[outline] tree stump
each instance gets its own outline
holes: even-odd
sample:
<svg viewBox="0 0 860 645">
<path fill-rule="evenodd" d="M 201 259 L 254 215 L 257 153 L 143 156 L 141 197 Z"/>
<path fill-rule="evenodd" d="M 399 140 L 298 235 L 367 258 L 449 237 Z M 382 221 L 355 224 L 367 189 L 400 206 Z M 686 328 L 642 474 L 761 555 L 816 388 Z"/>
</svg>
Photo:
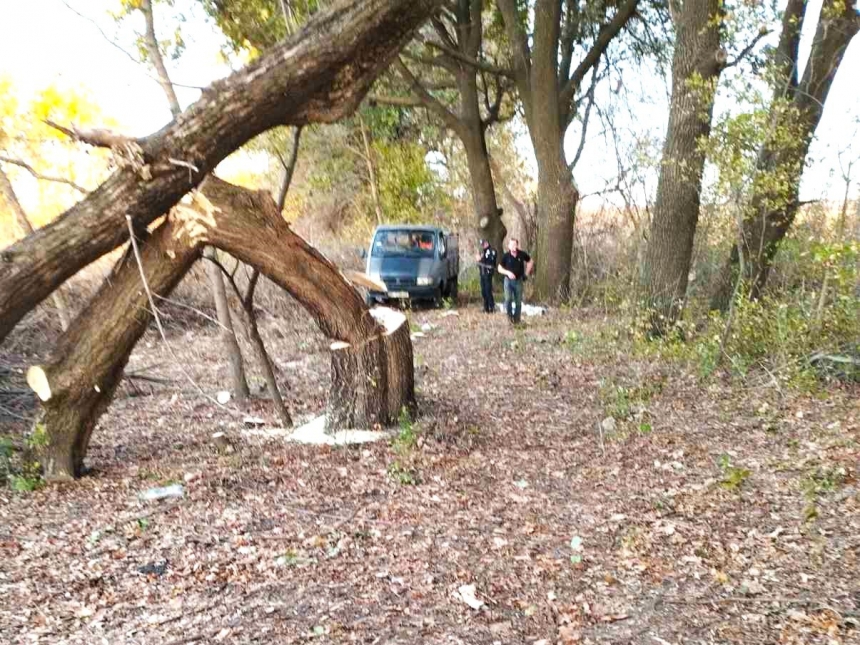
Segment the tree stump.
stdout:
<svg viewBox="0 0 860 645">
<path fill-rule="evenodd" d="M 395 423 L 404 407 L 411 414 L 415 409 L 413 355 L 407 320 L 402 313 L 383 307 L 371 309 L 371 314 L 379 326 L 379 333 L 357 344 L 351 344 L 339 341 L 331 344 L 331 382 L 325 427 L 329 433 L 339 429 L 356 428 L 369 428 L 377 425 L 386 426 Z"/>
</svg>

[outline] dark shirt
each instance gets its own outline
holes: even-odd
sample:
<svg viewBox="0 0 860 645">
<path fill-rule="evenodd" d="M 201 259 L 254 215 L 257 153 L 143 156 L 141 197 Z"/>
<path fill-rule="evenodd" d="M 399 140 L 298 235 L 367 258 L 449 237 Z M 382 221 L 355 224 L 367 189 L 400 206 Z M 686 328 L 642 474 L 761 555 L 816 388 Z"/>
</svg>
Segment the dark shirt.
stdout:
<svg viewBox="0 0 860 645">
<path fill-rule="evenodd" d="M 506 252 L 502 258 L 501 267 L 507 270 L 513 272 L 517 280 L 522 279 L 525 274 L 525 266 L 531 259 L 529 255 L 523 250 L 518 250 L 516 257 L 513 256 L 510 252 Z"/>
<path fill-rule="evenodd" d="M 482 251 L 481 258 L 479 262 L 480 273 L 483 275 L 492 275 L 495 271 L 497 259 L 497 252 L 492 247 L 488 247 Z"/>
</svg>

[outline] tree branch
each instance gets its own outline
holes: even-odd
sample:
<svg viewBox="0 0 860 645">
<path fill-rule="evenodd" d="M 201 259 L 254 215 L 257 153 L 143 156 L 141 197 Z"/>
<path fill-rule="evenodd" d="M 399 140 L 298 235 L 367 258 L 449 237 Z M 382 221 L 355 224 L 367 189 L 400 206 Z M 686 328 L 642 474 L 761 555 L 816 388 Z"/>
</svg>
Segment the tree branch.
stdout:
<svg viewBox="0 0 860 645">
<path fill-rule="evenodd" d="M 11 158 L 4 156 L 0 156 L 0 161 L 23 168 L 35 178 L 39 180 L 64 184 L 71 187 L 82 194 L 88 194 L 89 191 L 73 181 L 60 177 L 45 175 L 38 172 L 31 166 L 22 160 Z"/>
<path fill-rule="evenodd" d="M 429 47 L 439 50 L 449 57 L 459 62 L 467 65 L 475 69 L 484 71 L 488 73 L 514 78 L 514 71 L 484 62 L 435 41 L 428 39 L 421 41 Z"/>
<path fill-rule="evenodd" d="M 297 162 L 301 134 L 303 129 L 302 126 L 296 126 L 293 130 L 293 136 L 289 159 L 285 161 L 281 160 L 284 167 L 284 175 L 282 179 L 277 202 L 278 211 L 279 213 L 283 211 L 287 195 L 293 176 Z"/>
<path fill-rule="evenodd" d="M 507 34 L 512 46 L 514 62 L 514 79 L 518 86 L 521 101 L 527 114 L 530 112 L 531 95 L 529 78 L 531 71 L 531 54 L 526 33 L 520 23 L 516 0 L 497 0 L 498 8 L 502 14 Z"/>
<path fill-rule="evenodd" d="M 592 72 L 592 76 L 590 86 L 587 95 L 588 102 L 583 117 L 581 139 L 573 160 L 569 165 L 571 172 L 578 162 L 584 149 L 591 110 L 594 103 L 594 93 L 599 78 L 597 65 L 595 65 Z"/>
<path fill-rule="evenodd" d="M 369 94 L 367 99 L 370 104 L 377 104 L 396 107 L 425 107 L 425 103 L 418 98 L 413 96 L 400 97 L 398 96 L 389 96 L 374 94 Z"/>
<path fill-rule="evenodd" d="M 135 144 L 139 145 L 142 141 L 105 129 L 95 129 L 79 128 L 73 125 L 67 126 L 60 125 L 46 118 L 43 122 L 50 127 L 61 132 L 74 140 L 97 147 L 111 148 L 120 147 L 131 144 Z"/>
<path fill-rule="evenodd" d="M 737 65 L 745 59 L 752 51 L 758 42 L 772 32 L 767 27 L 762 27 L 756 36 L 733 60 L 728 62 L 724 65 L 724 69 L 728 69 Z"/>
<path fill-rule="evenodd" d="M 596 66 L 604 52 L 615 37 L 626 25 L 636 12 L 639 0 L 627 0 L 624 5 L 620 7 L 610 22 L 601 28 L 597 39 L 589 51 L 574 71 L 570 78 L 566 81 L 560 94 L 559 102 L 564 114 L 568 114 L 574 96 L 589 70 Z"/>
<path fill-rule="evenodd" d="M 459 119 L 444 105 L 424 88 L 408 68 L 399 56 L 394 63 L 394 67 L 403 78 L 410 86 L 412 90 L 422 102 L 426 108 L 432 111 L 440 117 L 447 126 L 456 132 L 460 132 L 463 126 Z"/>
</svg>

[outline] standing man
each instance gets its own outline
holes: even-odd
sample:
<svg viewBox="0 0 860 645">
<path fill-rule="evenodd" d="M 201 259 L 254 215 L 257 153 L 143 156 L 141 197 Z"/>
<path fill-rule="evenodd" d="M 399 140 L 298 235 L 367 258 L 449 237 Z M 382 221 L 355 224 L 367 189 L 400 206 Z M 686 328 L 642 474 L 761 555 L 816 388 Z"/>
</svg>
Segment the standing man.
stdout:
<svg viewBox="0 0 860 645">
<path fill-rule="evenodd" d="M 518 248 L 518 242 L 517 238 L 510 238 L 508 245 L 508 251 L 504 254 L 497 270 L 504 276 L 505 308 L 510 321 L 514 324 L 520 324 L 523 286 L 526 276 L 531 275 L 533 268 L 533 262 L 528 253 Z"/>
<path fill-rule="evenodd" d="M 476 257 L 480 274 L 481 291 L 485 313 L 494 313 L 495 309 L 495 304 L 493 294 L 493 286 L 492 282 L 497 264 L 497 254 L 496 250 L 492 248 L 488 240 L 484 239 L 480 242 L 481 248 Z"/>
</svg>

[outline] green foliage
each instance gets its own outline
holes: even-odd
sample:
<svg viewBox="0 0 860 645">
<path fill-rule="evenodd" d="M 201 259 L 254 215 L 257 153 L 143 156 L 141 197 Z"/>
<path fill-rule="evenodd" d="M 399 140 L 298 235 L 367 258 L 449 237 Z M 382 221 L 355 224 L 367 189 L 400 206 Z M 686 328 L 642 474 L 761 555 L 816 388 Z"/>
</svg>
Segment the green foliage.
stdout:
<svg viewBox="0 0 860 645">
<path fill-rule="evenodd" d="M 732 314 L 709 313 L 704 319 L 696 320 L 694 310 L 670 332 L 660 339 L 649 338 L 641 317 L 631 324 L 635 352 L 679 361 L 694 365 L 702 379 L 709 378 L 717 369 L 724 368 L 735 378 L 744 378 L 754 372 L 769 373 L 782 384 L 807 389 L 821 381 L 836 377 L 848 379 L 858 376 L 848 368 L 839 372 L 811 360 L 820 353 L 857 355 L 860 336 L 860 314 L 855 291 L 860 283 L 860 244 L 853 242 L 828 243 L 793 238 L 786 241 L 782 257 L 775 268 L 774 286 L 779 285 L 760 300 L 750 301 L 744 288 L 738 293 Z"/>
<path fill-rule="evenodd" d="M 417 471 L 413 468 L 405 465 L 396 460 L 389 465 L 388 470 L 389 476 L 402 485 L 416 485 L 420 483 Z"/>
<path fill-rule="evenodd" d="M 288 27 L 279 0 L 198 0 L 229 40 L 231 48 L 236 52 L 249 52 L 256 53 L 268 49 L 286 36 Z M 291 22 L 289 28 L 294 31 L 325 4 L 317 0 L 305 0 L 301 2 L 286 2 Z"/>
<path fill-rule="evenodd" d="M 399 431 L 392 444 L 394 451 L 399 457 L 390 463 L 387 470 L 389 476 L 402 485 L 417 485 L 420 481 L 417 470 L 411 465 L 413 461 L 413 452 L 418 442 L 418 434 L 410 414 L 406 407 L 402 407 L 398 421 Z"/>
<path fill-rule="evenodd" d="M 718 459 L 717 464 L 723 472 L 723 477 L 720 483 L 721 487 L 734 491 L 739 490 L 751 475 L 751 471 L 745 468 L 734 466 L 731 462 L 731 457 L 727 454 L 723 454 Z"/>
<path fill-rule="evenodd" d="M 646 407 L 653 397 L 661 392 L 663 387 L 663 381 L 656 381 L 634 386 L 627 386 L 619 384 L 610 379 L 604 379 L 600 381 L 599 394 L 604 407 L 605 414 L 614 418 L 618 421 L 624 421 L 643 414 L 647 412 Z M 650 424 L 643 422 L 639 426 L 640 432 L 646 433 L 651 431 Z"/>
<path fill-rule="evenodd" d="M 402 455 L 409 452 L 416 446 L 418 437 L 415 427 L 409 412 L 405 406 L 401 410 L 398 420 L 399 429 L 398 434 L 393 443 L 393 447 L 397 453 Z"/>
<path fill-rule="evenodd" d="M 37 423 L 34 430 L 26 439 L 23 445 L 17 445 L 11 437 L 4 436 L 0 437 L 0 481 L 5 480 L 11 489 L 20 492 L 31 492 L 42 487 L 44 483 L 41 472 L 42 468 L 36 456 L 40 449 L 48 445 L 48 438 L 44 426 Z"/>
</svg>

